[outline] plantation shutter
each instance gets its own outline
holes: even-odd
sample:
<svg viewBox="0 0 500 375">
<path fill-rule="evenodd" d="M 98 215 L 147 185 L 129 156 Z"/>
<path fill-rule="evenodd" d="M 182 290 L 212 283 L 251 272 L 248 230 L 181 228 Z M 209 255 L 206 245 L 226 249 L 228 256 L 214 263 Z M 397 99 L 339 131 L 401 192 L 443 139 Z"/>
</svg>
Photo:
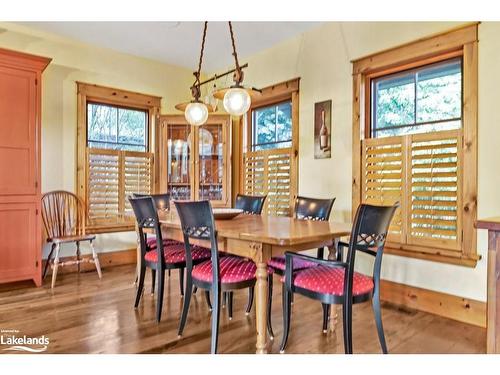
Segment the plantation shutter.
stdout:
<svg viewBox="0 0 500 375">
<path fill-rule="evenodd" d="M 86 200 L 88 207 L 88 227 L 109 227 L 127 224 L 133 224 L 133 214 L 127 198 L 131 193 L 141 193 L 150 194 L 153 189 L 153 154 L 144 152 L 124 151 L 93 148 L 87 148 L 87 195 Z"/>
<path fill-rule="evenodd" d="M 403 136 L 366 139 L 362 141 L 362 203 L 381 205 L 391 205 L 398 201 L 402 204 L 394 216 L 389 230 L 388 245 L 403 250 L 405 245 L 422 246 L 443 249 L 450 255 L 460 256 L 462 241 L 461 217 L 458 213 L 461 206 L 462 190 L 460 171 L 462 161 L 460 154 L 462 138 L 461 130 L 454 130 Z"/>
<path fill-rule="evenodd" d="M 267 195 L 262 214 L 274 216 L 289 216 L 291 204 L 293 197 L 291 190 L 292 184 L 291 168 L 292 148 L 285 148 L 260 151 L 248 152 L 244 155 L 244 194 L 251 195 Z"/>
</svg>

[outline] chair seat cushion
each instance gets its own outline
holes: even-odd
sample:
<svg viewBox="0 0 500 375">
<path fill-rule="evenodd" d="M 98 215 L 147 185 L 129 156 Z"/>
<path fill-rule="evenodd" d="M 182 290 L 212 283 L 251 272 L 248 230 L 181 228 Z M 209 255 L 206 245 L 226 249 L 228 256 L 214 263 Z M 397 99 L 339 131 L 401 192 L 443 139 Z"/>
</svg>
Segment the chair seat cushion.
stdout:
<svg viewBox="0 0 500 375">
<path fill-rule="evenodd" d="M 148 237 L 146 243 L 149 249 L 156 249 L 157 245 L 156 237 Z M 163 239 L 163 243 L 165 247 L 167 245 L 180 244 L 184 244 L 181 242 L 170 239 Z"/>
<path fill-rule="evenodd" d="M 168 244 L 164 243 L 164 248 L 163 246 L 165 263 L 173 264 L 182 263 L 186 261 L 185 254 L 185 250 L 184 243 L 177 242 Z M 197 246 L 191 246 L 191 252 L 193 261 L 201 260 L 206 259 L 210 259 L 211 255 L 210 250 Z M 149 251 L 145 254 L 145 260 L 151 262 L 157 262 L 158 259 L 157 254 L 157 249 Z"/>
<path fill-rule="evenodd" d="M 284 272 L 285 270 L 285 256 L 280 256 L 278 257 L 272 257 L 268 262 L 268 266 L 275 269 L 280 270 Z M 319 264 L 298 258 L 293 258 L 293 265 L 294 271 L 303 269 L 311 267 L 315 267 Z"/>
<path fill-rule="evenodd" d="M 316 266 L 318 267 L 308 268 L 298 272 L 294 276 L 293 282 L 294 286 L 320 293 L 340 296 L 344 294 L 344 278 L 345 270 L 342 268 L 334 268 L 326 266 Z M 367 293 L 373 290 L 374 286 L 373 280 L 371 277 L 355 272 L 353 276 L 353 295 L 355 296 Z M 284 281 L 284 276 L 281 280 Z"/>
<path fill-rule="evenodd" d="M 248 281 L 255 279 L 256 267 L 255 263 L 252 261 L 244 258 L 228 255 L 219 258 L 220 272 L 220 279 L 221 283 L 235 283 Z M 210 259 L 193 267 L 192 273 L 192 277 L 204 282 L 212 282 L 212 263 Z"/>
</svg>

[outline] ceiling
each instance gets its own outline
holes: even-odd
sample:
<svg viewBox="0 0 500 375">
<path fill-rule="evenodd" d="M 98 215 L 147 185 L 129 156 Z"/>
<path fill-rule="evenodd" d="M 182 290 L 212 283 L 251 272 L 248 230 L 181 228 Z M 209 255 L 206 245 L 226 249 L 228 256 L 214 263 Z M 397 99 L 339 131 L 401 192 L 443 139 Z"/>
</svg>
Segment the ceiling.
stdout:
<svg viewBox="0 0 500 375">
<path fill-rule="evenodd" d="M 86 43 L 172 64 L 195 70 L 198 64 L 203 28 L 203 22 L 23 22 L 24 25 L 70 38 Z M 239 59 L 244 63 L 244 58 L 295 36 L 320 24 L 316 22 L 233 22 L 233 27 Z M 209 22 L 207 32 L 205 51 L 202 70 L 206 72 L 213 72 L 227 67 L 233 64 L 230 35 L 227 22 Z"/>
</svg>

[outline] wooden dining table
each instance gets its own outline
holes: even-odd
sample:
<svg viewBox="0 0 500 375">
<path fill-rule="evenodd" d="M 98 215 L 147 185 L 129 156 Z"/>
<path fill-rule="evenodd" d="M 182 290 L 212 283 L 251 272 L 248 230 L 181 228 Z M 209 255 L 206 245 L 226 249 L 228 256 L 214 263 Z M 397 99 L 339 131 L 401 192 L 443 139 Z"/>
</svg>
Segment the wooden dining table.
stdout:
<svg viewBox="0 0 500 375">
<path fill-rule="evenodd" d="M 349 235 L 351 230 L 351 223 L 299 220 L 288 217 L 277 217 L 254 215 L 240 215 L 230 220 L 216 220 L 216 226 L 219 250 L 225 252 L 245 257 L 254 261 L 257 265 L 256 276 L 256 329 L 257 333 L 256 344 L 256 353 L 261 354 L 267 353 L 267 339 L 266 335 L 267 319 L 266 309 L 267 303 L 267 262 L 271 257 L 282 255 L 287 251 L 301 251 L 323 247 L 329 247 L 329 259 L 334 259 L 338 250 L 337 243 L 340 237 Z M 175 210 L 160 212 L 159 216 L 163 237 L 183 241 L 183 237 L 180 222 Z"/>
</svg>

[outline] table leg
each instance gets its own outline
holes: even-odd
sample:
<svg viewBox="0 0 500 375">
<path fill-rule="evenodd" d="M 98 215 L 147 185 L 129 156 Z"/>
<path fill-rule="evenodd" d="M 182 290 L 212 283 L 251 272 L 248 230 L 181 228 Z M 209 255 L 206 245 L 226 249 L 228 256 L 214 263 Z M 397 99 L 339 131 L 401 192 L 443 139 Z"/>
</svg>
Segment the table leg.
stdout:
<svg viewBox="0 0 500 375">
<path fill-rule="evenodd" d="M 339 239 L 337 238 L 335 238 L 332 245 L 328 246 L 329 253 L 328 256 L 328 260 L 337 260 L 338 258 L 338 252 L 342 250 L 338 247 Z"/>
<path fill-rule="evenodd" d="M 268 285 L 267 276 L 267 263 L 262 261 L 257 263 L 256 280 L 257 278 L 256 287 L 256 325 L 257 333 L 256 354 L 267 354 L 267 315 L 266 313 Z"/>
</svg>

